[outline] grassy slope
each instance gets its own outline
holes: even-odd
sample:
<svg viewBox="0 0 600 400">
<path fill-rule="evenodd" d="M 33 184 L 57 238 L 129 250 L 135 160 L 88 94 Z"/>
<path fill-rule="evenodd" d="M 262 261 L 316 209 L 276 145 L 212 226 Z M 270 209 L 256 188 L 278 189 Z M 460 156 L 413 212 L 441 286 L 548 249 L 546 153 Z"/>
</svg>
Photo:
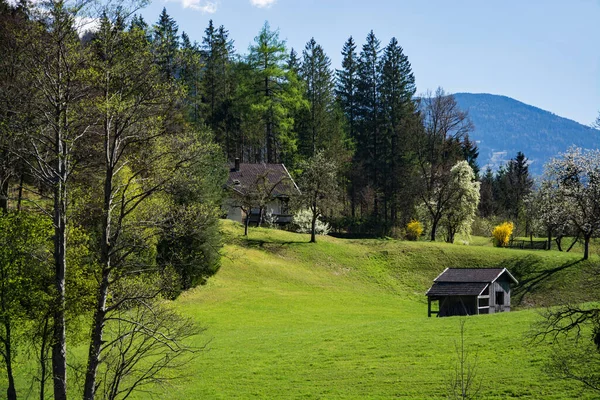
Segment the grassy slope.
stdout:
<svg viewBox="0 0 600 400">
<path fill-rule="evenodd" d="M 169 390 L 169 399 L 212 398 L 444 398 L 454 363 L 454 346 L 460 321 L 456 318 L 427 318 L 424 293 L 434 277 L 447 266 L 509 266 L 525 284 L 516 295 L 522 306 L 556 302 L 555 289 L 561 297 L 578 293 L 586 264 L 577 262 L 579 255 L 550 252 L 534 252 L 420 242 L 414 243 L 379 240 L 344 240 L 322 237 L 316 245 L 307 243 L 307 236 L 278 231 L 251 229 L 249 241 L 240 237 L 241 227 L 228 222 L 223 225 L 228 237 L 221 270 L 207 285 L 187 293 L 177 301 L 182 311 L 209 328 L 198 342 L 210 340 L 209 347 L 188 369 L 190 377 Z M 533 345 L 525 336 L 538 316 L 536 310 L 524 310 L 511 313 L 468 318 L 466 338 L 468 346 L 478 356 L 483 398 L 576 398 L 580 396 L 577 386 L 568 382 L 550 380 L 540 372 L 547 346 Z"/>
</svg>

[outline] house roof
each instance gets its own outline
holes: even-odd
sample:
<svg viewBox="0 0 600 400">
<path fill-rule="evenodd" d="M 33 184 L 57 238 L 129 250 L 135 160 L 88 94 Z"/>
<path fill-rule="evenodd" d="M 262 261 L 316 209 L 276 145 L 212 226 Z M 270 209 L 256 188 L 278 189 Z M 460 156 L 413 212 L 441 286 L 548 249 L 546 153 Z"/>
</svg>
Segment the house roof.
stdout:
<svg viewBox="0 0 600 400">
<path fill-rule="evenodd" d="M 501 277 L 505 276 L 516 285 L 518 282 L 510 273 L 506 268 L 446 268 L 439 276 L 434 279 L 434 283 L 425 295 L 430 296 L 470 295 L 480 295 L 489 284 L 494 282 Z"/>
<path fill-rule="evenodd" d="M 443 296 L 466 295 L 480 295 L 489 284 L 484 282 L 467 283 L 463 282 L 442 282 L 440 283 L 434 283 L 432 287 L 428 291 L 426 294 L 428 296 Z"/>
<path fill-rule="evenodd" d="M 264 178 L 268 185 L 273 185 L 272 196 L 277 197 L 299 194 L 299 190 L 286 168 L 283 164 L 273 164 L 261 163 L 259 164 L 239 163 L 239 169 L 235 169 L 235 164 L 230 164 L 230 171 L 227 186 L 242 194 L 246 194 L 250 188 L 255 187 Z"/>
</svg>

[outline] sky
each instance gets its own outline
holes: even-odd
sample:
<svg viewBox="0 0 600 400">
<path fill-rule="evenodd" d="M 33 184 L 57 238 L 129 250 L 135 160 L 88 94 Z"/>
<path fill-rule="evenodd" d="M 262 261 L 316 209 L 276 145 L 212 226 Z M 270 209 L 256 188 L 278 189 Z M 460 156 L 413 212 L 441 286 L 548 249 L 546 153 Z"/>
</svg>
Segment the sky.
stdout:
<svg viewBox="0 0 600 400">
<path fill-rule="evenodd" d="M 223 25 L 229 32 L 238 53 L 246 54 L 249 46 L 265 22 L 278 29 L 288 48 L 293 48 L 300 53 L 307 41 L 314 37 L 331 59 L 333 68 L 340 68 L 342 45 L 352 35 L 360 48 L 371 29 L 384 46 L 395 36 L 412 65 L 419 94 L 442 86 L 447 92 L 491 93 L 507 96 L 587 125 L 595 120 L 600 109 L 600 0 L 424 0 L 418 1 L 384 0 L 154 0 L 141 13 L 149 24 L 155 24 L 163 7 L 193 41 L 201 42 L 204 30 L 211 18 L 216 26 Z"/>
</svg>

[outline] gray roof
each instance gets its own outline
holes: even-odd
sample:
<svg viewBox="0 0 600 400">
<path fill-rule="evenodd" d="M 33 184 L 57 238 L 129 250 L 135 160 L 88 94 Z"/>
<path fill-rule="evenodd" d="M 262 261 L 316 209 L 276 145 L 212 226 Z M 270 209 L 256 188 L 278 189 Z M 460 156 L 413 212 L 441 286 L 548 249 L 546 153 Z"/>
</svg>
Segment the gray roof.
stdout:
<svg viewBox="0 0 600 400">
<path fill-rule="evenodd" d="M 444 296 L 467 295 L 480 295 L 489 284 L 490 283 L 479 282 L 481 283 L 447 282 L 440 283 L 434 283 L 432 287 L 428 291 L 426 294 L 428 296 Z"/>
<path fill-rule="evenodd" d="M 504 268 L 446 268 L 438 277 L 434 279 L 434 282 L 484 282 L 489 283 L 493 282 L 505 273 L 514 283 L 518 283 L 514 277 Z"/>
<path fill-rule="evenodd" d="M 426 293 L 427 296 L 446 296 L 469 295 L 480 295 L 488 285 L 504 275 L 515 284 L 519 283 L 510 273 L 506 268 L 446 268 L 439 276 L 434 279 L 434 283 L 430 289 Z"/>
<path fill-rule="evenodd" d="M 257 185 L 260 180 L 264 178 L 268 181 L 268 185 L 275 185 L 271 194 L 275 197 L 284 196 L 290 196 L 295 194 L 299 194 L 299 190 L 287 170 L 283 164 L 273 164 L 261 163 L 257 164 L 239 163 L 239 170 L 236 170 L 234 164 L 231 164 L 227 186 L 236 191 L 242 194 L 246 194 L 249 189 Z"/>
</svg>

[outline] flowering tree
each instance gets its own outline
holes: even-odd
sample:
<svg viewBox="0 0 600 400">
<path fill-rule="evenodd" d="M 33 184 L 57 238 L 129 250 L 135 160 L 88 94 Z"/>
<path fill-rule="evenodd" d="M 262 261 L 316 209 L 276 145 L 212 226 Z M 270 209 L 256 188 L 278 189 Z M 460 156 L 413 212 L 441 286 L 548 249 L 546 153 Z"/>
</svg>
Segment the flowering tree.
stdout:
<svg viewBox="0 0 600 400">
<path fill-rule="evenodd" d="M 450 171 L 451 177 L 449 188 L 450 195 L 446 215 L 445 213 L 442 220 L 446 230 L 446 240 L 449 244 L 454 242 L 455 234 L 460 232 L 466 235 L 470 235 L 471 226 L 477 211 L 480 198 L 480 183 L 475 179 L 475 175 L 472 168 L 467 161 L 462 160 L 455 164 Z"/>
<path fill-rule="evenodd" d="M 557 197 L 562 200 L 562 207 L 568 218 L 580 232 L 584 240 L 584 260 L 589 258 L 589 241 L 600 228 L 600 150 L 584 150 L 572 146 L 567 152 L 549 162 L 546 166 L 546 180 L 556 188 Z"/>
</svg>

